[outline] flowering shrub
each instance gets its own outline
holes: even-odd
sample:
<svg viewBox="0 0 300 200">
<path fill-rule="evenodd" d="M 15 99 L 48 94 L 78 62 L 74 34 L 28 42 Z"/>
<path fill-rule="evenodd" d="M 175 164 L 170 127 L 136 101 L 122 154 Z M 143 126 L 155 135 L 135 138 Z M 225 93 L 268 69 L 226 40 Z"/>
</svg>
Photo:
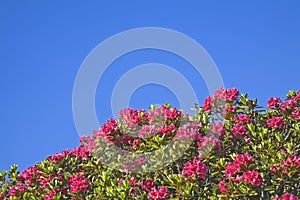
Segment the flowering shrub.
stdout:
<svg viewBox="0 0 300 200">
<path fill-rule="evenodd" d="M 300 91 L 290 91 L 284 101 L 279 98 L 272 98 L 268 101 L 266 110 L 257 105 L 257 100 L 248 99 L 247 95 L 239 93 L 237 89 L 222 89 L 205 100 L 202 107 L 194 106 L 195 114 L 191 116 L 185 114 L 167 104 L 160 107 L 150 106 L 149 111 L 128 108 L 121 111 L 118 119 L 110 119 L 90 137 L 86 136 L 81 138 L 81 145 L 72 151 L 66 150 L 49 157 L 21 172 L 17 171 L 17 166 L 13 165 L 9 171 L 1 171 L 0 176 L 0 199 L 39 199 L 50 200 L 69 199 L 73 200 L 88 199 L 151 199 L 155 200 L 164 199 L 273 199 L 277 200 L 296 199 L 300 196 Z"/>
</svg>

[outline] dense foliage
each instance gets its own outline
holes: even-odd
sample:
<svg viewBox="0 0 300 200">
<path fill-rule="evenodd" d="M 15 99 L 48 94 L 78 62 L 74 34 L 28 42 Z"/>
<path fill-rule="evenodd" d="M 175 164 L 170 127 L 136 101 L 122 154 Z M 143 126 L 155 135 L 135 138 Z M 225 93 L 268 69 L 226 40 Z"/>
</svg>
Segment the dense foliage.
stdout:
<svg viewBox="0 0 300 200">
<path fill-rule="evenodd" d="M 257 105 L 257 99 L 251 100 L 244 94 L 240 94 L 238 90 L 234 89 L 220 89 L 214 95 L 207 98 L 202 107 L 194 106 L 195 114 L 190 116 L 167 104 L 160 107 L 150 106 L 148 111 L 143 110 L 125 109 L 121 111 L 118 119 L 109 119 L 99 130 L 95 130 L 92 137 L 81 137 L 81 145 L 72 151 L 66 150 L 49 157 L 21 172 L 17 171 L 17 166 L 13 165 L 9 171 L 0 172 L 0 199 L 43 199 L 48 200 L 69 199 L 73 200 L 86 199 L 236 199 L 297 199 L 300 195 L 300 91 L 290 91 L 283 102 L 280 98 L 270 98 L 267 109 Z"/>
</svg>

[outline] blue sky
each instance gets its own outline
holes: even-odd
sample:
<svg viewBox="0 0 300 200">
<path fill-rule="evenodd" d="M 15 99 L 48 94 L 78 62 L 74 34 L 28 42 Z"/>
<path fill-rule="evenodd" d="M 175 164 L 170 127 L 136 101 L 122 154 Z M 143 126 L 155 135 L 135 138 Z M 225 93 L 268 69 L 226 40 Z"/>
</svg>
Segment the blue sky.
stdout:
<svg viewBox="0 0 300 200">
<path fill-rule="evenodd" d="M 23 169 L 63 149 L 71 149 L 79 144 L 79 137 L 74 126 L 72 111 L 72 90 L 76 75 L 82 62 L 92 49 L 102 41 L 115 34 L 129 29 L 149 26 L 169 28 L 183 33 L 193 38 L 205 48 L 218 67 L 226 87 L 236 87 L 254 97 L 259 98 L 259 103 L 264 105 L 269 97 L 274 96 L 283 97 L 289 89 L 300 89 L 299 75 L 300 69 L 300 5 L 299 1 L 214 1 L 136 1 L 69 1 L 26 1 L 0 0 L 0 90 L 1 94 L 0 105 L 0 170 L 9 169 L 10 165 L 17 163 Z M 187 62 L 169 53 L 152 50 L 145 50 L 131 53 L 115 61 L 107 70 L 99 83 L 96 95 L 96 103 L 97 115 L 100 123 L 111 117 L 110 106 L 111 91 L 119 77 L 134 66 L 145 63 L 154 62 L 166 64 L 175 68 L 186 77 L 197 91 L 200 104 L 209 93 L 202 79 Z M 178 102 L 173 94 L 166 88 L 155 85 L 146 85 L 135 92 L 130 101 L 130 106 L 137 108 L 147 108 L 149 104 L 170 102 L 177 106 Z"/>
</svg>

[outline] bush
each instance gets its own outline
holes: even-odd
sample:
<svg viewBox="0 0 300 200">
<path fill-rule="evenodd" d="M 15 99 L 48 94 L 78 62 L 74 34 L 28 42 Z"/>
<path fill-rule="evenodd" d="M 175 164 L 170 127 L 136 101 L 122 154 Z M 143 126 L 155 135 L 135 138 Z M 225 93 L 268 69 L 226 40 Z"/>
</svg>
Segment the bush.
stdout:
<svg viewBox="0 0 300 200">
<path fill-rule="evenodd" d="M 73 200 L 86 199 L 257 199 L 297 199 L 300 195 L 300 159 L 299 155 L 300 123 L 300 91 L 290 91 L 284 101 L 278 98 L 270 98 L 267 109 L 257 105 L 257 99 L 251 100 L 244 94 L 240 95 L 238 89 L 220 89 L 212 96 L 207 98 L 202 107 L 194 106 L 195 114 L 191 116 L 185 114 L 167 104 L 160 107 L 150 106 L 148 111 L 143 110 L 125 109 L 121 111 L 118 119 L 109 119 L 99 130 L 95 130 L 92 137 L 81 137 L 81 145 L 72 151 L 66 150 L 49 157 L 19 173 L 16 164 L 12 166 L 10 171 L 3 171 L 0 175 L 0 199 L 43 199 L 48 200 L 69 199 Z"/>
</svg>

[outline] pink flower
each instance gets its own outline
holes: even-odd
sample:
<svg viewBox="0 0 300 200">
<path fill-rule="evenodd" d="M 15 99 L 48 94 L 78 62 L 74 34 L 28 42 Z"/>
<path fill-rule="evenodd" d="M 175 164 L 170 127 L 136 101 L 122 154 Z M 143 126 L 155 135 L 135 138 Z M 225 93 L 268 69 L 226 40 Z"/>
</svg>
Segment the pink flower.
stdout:
<svg viewBox="0 0 300 200">
<path fill-rule="evenodd" d="M 261 185 L 263 181 L 261 176 L 258 172 L 254 170 L 252 171 L 249 170 L 243 173 L 244 181 L 248 183 L 250 183 L 254 186 L 259 186 Z"/>
<path fill-rule="evenodd" d="M 221 141 L 212 135 L 209 137 L 205 136 L 201 138 L 199 142 L 197 143 L 198 145 L 198 149 L 201 150 L 206 150 L 206 148 L 209 152 L 213 147 L 217 147 L 215 148 L 218 149 L 221 147 Z"/>
<path fill-rule="evenodd" d="M 299 157 L 295 155 L 291 155 L 293 156 L 289 156 L 286 160 L 284 160 L 283 164 L 288 167 L 292 166 L 299 167 L 300 165 L 300 157 Z"/>
<path fill-rule="evenodd" d="M 199 158 L 194 158 L 193 162 L 188 161 L 185 165 L 183 169 L 182 174 L 188 175 L 186 176 L 188 177 L 192 177 L 190 176 L 198 175 L 200 179 L 205 179 L 207 174 L 206 175 L 206 170 L 207 168 L 205 164 L 201 161 L 197 159 Z"/>
<path fill-rule="evenodd" d="M 152 180 L 153 179 L 148 179 L 142 184 L 142 188 L 145 190 L 149 191 L 156 186 L 154 184 Z"/>
<path fill-rule="evenodd" d="M 188 138 L 192 140 L 196 138 L 197 135 L 199 135 L 198 132 L 198 128 L 202 127 L 202 124 L 200 123 L 188 123 L 188 124 L 181 126 L 176 132 L 176 136 L 175 134 L 174 139 L 184 139 Z"/>
<path fill-rule="evenodd" d="M 35 165 L 34 167 L 31 166 L 26 169 L 27 170 L 22 171 L 18 178 L 18 181 L 26 181 L 24 182 L 28 185 L 32 184 L 31 183 L 32 178 L 40 176 L 39 175 L 38 171 Z"/>
<path fill-rule="evenodd" d="M 168 119 L 181 118 L 182 114 L 182 112 L 177 110 L 176 108 L 173 108 L 172 111 L 169 109 L 166 110 L 166 116 Z"/>
<path fill-rule="evenodd" d="M 282 128 L 284 127 L 284 123 L 282 117 L 277 117 L 273 116 L 273 117 L 267 120 L 267 124 L 269 128 Z"/>
<path fill-rule="evenodd" d="M 286 101 L 285 100 L 281 106 L 281 108 L 284 112 L 287 108 L 294 108 L 296 106 L 296 102 L 294 98 L 292 99 L 290 99 L 292 100 L 288 102 Z"/>
<path fill-rule="evenodd" d="M 80 144 L 85 146 L 87 150 L 87 151 L 92 152 L 94 152 L 92 151 L 98 148 L 98 143 L 97 145 L 96 139 L 97 137 L 95 135 L 99 133 L 99 130 L 95 130 L 93 133 L 94 136 L 92 137 L 86 136 L 81 136 L 80 140 Z"/>
<path fill-rule="evenodd" d="M 267 104 L 268 108 L 274 108 L 278 105 L 279 105 L 280 102 L 281 104 L 281 99 L 279 98 L 271 98 L 269 99 Z"/>
<path fill-rule="evenodd" d="M 117 129 L 117 120 L 115 119 L 111 119 L 107 121 L 101 128 L 101 131 L 105 134 L 103 135 L 107 135 L 110 134 L 112 132 L 116 131 Z"/>
<path fill-rule="evenodd" d="M 225 186 L 226 183 L 224 181 L 220 181 L 219 184 L 219 186 L 220 192 L 224 192 L 225 193 L 229 192 L 229 191 Z"/>
<path fill-rule="evenodd" d="M 142 137 L 141 138 L 149 136 L 153 136 L 160 131 L 159 130 L 155 125 L 149 125 L 145 124 L 147 125 L 143 125 L 139 131 L 138 137 Z"/>
<path fill-rule="evenodd" d="M 216 134 L 220 136 L 225 134 L 225 129 L 226 131 L 224 124 L 220 122 L 216 123 L 213 123 L 210 128 L 210 129 L 214 135 L 215 134 Z"/>
<path fill-rule="evenodd" d="M 131 145 L 133 149 L 138 149 L 141 141 L 140 139 L 134 139 L 133 141 L 129 140 L 128 143 L 129 144 Z"/>
<path fill-rule="evenodd" d="M 171 126 L 162 126 L 160 130 L 160 134 L 163 135 L 168 134 L 166 133 L 171 133 L 174 129 L 175 131 L 175 127 L 176 128 L 174 124 L 169 125 Z"/>
<path fill-rule="evenodd" d="M 134 164 L 137 166 L 144 165 L 145 163 L 144 158 L 142 157 L 138 157 L 135 162 Z"/>
<path fill-rule="evenodd" d="M 45 189 L 49 182 L 50 183 L 51 182 L 53 178 L 51 177 L 47 178 L 41 178 L 39 179 L 41 186 L 42 189 Z"/>
<path fill-rule="evenodd" d="M 10 197 L 18 195 L 22 192 L 23 192 L 27 191 L 27 187 L 23 184 L 19 184 L 21 185 L 14 186 L 11 188 L 10 189 L 8 195 Z"/>
<path fill-rule="evenodd" d="M 226 100 L 232 101 L 236 100 L 239 95 L 239 90 L 237 88 L 234 88 L 230 89 L 226 89 Z"/>
<path fill-rule="evenodd" d="M 226 93 L 226 89 L 222 88 L 221 88 L 215 92 L 213 98 L 215 100 L 217 100 L 226 101 L 227 97 Z"/>
<path fill-rule="evenodd" d="M 286 193 L 282 196 L 282 198 L 280 199 L 285 200 L 298 200 L 298 197 L 292 194 Z"/>
<path fill-rule="evenodd" d="M 236 117 L 234 118 L 236 122 L 241 124 L 246 123 L 247 124 L 251 123 L 251 121 L 249 117 L 247 115 L 243 114 L 238 117 Z"/>
<path fill-rule="evenodd" d="M 232 162 L 228 164 L 225 169 L 225 175 L 227 178 L 231 178 L 237 173 L 241 171 L 241 168 L 239 164 Z"/>
<path fill-rule="evenodd" d="M 44 200 L 50 200 L 56 195 L 56 191 L 55 190 L 51 190 L 50 193 L 45 196 Z"/>
<path fill-rule="evenodd" d="M 276 173 L 280 168 L 281 167 L 280 164 L 279 165 L 273 166 L 271 167 L 271 171 L 274 173 Z"/>
<path fill-rule="evenodd" d="M 292 113 L 294 119 L 299 120 L 300 120 L 300 110 L 294 110 Z"/>
<path fill-rule="evenodd" d="M 151 189 L 151 190 L 148 194 L 149 199 L 156 200 L 164 199 L 169 197 L 170 195 L 170 193 L 167 187 L 163 186 L 162 185 L 158 191 L 155 187 Z"/>
<path fill-rule="evenodd" d="M 232 134 L 245 135 L 247 131 L 245 126 L 244 125 L 236 124 L 231 130 Z"/>
<path fill-rule="evenodd" d="M 203 106 L 202 106 L 205 111 L 210 112 L 211 111 L 212 101 L 212 97 L 210 96 L 206 98 L 203 104 Z"/>
<path fill-rule="evenodd" d="M 91 154 L 90 150 L 89 152 L 88 150 L 85 146 L 81 146 L 77 148 L 74 148 L 73 153 L 73 155 L 80 157 L 83 159 L 84 159 L 88 158 Z"/>
<path fill-rule="evenodd" d="M 86 192 L 89 185 L 89 183 L 87 179 L 81 174 L 77 174 L 77 175 L 70 176 L 68 180 L 68 184 L 70 185 L 70 191 L 74 193 L 76 193 L 80 191 L 85 192 Z"/>
<path fill-rule="evenodd" d="M 225 107 L 222 111 L 222 116 L 226 116 L 227 114 L 235 112 L 236 107 L 231 105 L 230 106 L 226 105 L 225 106 Z"/>
<path fill-rule="evenodd" d="M 136 193 L 136 188 L 134 187 L 133 186 L 130 190 L 130 195 L 135 195 Z"/>
<path fill-rule="evenodd" d="M 140 186 L 141 184 L 139 180 L 133 176 L 129 179 L 129 182 L 130 186 L 134 187 L 135 186 Z"/>
<path fill-rule="evenodd" d="M 234 181 L 232 182 L 239 183 L 244 180 L 242 179 L 244 178 L 243 175 L 237 175 L 236 177 L 232 179 Z"/>
<path fill-rule="evenodd" d="M 137 125 L 142 121 L 142 117 L 138 114 L 142 112 L 141 111 L 130 109 L 132 108 L 127 108 L 125 109 L 120 111 L 119 116 L 123 123 L 129 127 L 130 129 L 134 129 L 136 126 Z M 144 114 L 144 111 L 143 112 Z"/>
<path fill-rule="evenodd" d="M 243 165 L 247 166 L 251 163 L 254 162 L 254 161 L 251 155 L 247 153 L 243 154 L 238 154 L 235 159 L 234 163 L 239 164 L 245 164 Z"/>
</svg>

